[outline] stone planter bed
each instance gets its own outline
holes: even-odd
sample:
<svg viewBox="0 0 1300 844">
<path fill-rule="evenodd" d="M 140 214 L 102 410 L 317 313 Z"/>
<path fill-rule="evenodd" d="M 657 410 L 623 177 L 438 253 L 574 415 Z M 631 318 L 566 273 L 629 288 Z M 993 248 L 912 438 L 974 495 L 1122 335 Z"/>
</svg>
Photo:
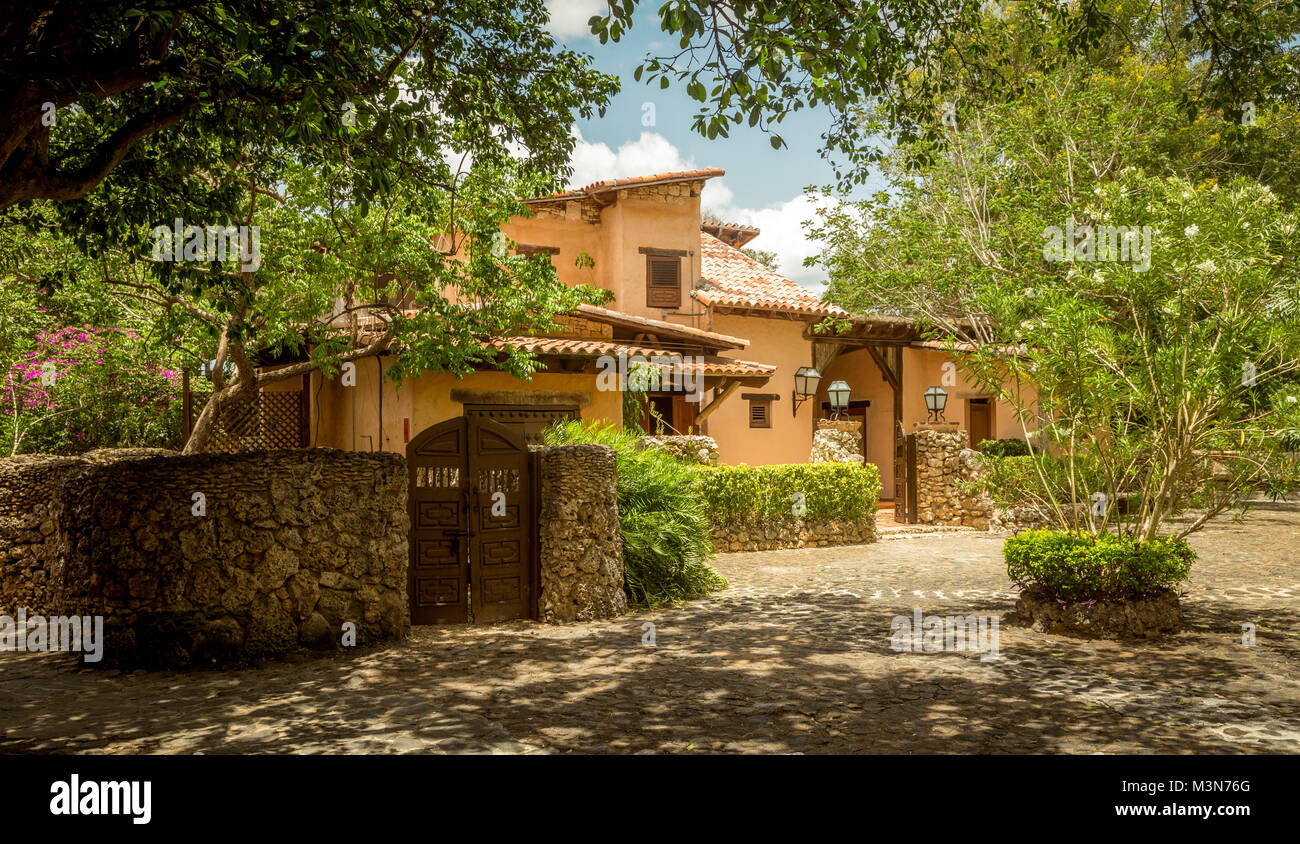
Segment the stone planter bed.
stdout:
<svg viewBox="0 0 1300 844">
<path fill-rule="evenodd" d="M 1016 602 L 1015 613 L 1017 623 L 1040 632 L 1090 639 L 1149 639 L 1180 632 L 1185 625 L 1177 593 L 1172 590 L 1139 599 L 1086 602 L 1066 604 L 1035 591 L 1024 590 Z"/>
</svg>

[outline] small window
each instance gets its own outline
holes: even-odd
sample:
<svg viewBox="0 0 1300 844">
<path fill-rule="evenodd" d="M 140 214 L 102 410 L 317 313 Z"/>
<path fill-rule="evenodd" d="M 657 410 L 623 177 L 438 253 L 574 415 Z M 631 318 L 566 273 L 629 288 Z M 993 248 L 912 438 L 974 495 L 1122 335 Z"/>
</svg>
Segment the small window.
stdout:
<svg viewBox="0 0 1300 844">
<path fill-rule="evenodd" d="M 680 258 L 649 255 L 647 259 L 647 307 L 678 309 L 681 305 Z"/>
<path fill-rule="evenodd" d="M 749 428 L 771 428 L 771 399 L 758 399 L 750 401 L 749 410 Z"/>
</svg>

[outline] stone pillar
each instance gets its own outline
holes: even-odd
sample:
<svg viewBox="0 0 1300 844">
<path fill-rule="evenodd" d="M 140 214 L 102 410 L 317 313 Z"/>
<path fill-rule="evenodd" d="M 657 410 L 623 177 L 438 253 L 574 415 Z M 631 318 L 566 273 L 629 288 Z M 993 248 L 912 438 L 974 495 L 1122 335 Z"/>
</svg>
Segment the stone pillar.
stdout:
<svg viewBox="0 0 1300 844">
<path fill-rule="evenodd" d="M 611 618 L 627 611 L 627 599 L 624 590 L 624 569 L 617 497 L 617 466 L 615 450 L 603 445 L 578 444 L 537 448 L 540 489 L 538 524 L 540 571 L 539 617 L 544 622 L 557 623 Z"/>
<path fill-rule="evenodd" d="M 837 462 L 862 463 L 864 458 L 864 447 L 861 424 L 855 421 L 843 421 L 819 420 L 814 437 L 809 462 Z"/>
<path fill-rule="evenodd" d="M 978 476 L 979 464 L 977 453 L 967 447 L 968 433 L 955 423 L 917 423 L 916 430 L 917 478 L 917 522 L 928 524 L 975 527 L 982 530 L 988 528 L 993 503 L 985 497 L 969 498 L 962 495 L 958 482 L 974 480 Z"/>
</svg>

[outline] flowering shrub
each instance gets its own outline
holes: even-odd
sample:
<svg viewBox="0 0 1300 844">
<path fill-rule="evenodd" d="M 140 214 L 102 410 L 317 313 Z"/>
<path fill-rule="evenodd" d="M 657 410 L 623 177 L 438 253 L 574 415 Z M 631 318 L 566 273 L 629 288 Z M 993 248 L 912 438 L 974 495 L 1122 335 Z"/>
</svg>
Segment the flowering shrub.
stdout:
<svg viewBox="0 0 1300 844">
<path fill-rule="evenodd" d="M 0 372 L 0 431 L 9 452 L 76 453 L 100 447 L 176 446 L 178 438 L 182 374 L 151 358 L 141 337 L 133 331 L 112 327 L 70 326 L 37 333 L 34 347 L 11 364 L 6 372 Z"/>
</svg>

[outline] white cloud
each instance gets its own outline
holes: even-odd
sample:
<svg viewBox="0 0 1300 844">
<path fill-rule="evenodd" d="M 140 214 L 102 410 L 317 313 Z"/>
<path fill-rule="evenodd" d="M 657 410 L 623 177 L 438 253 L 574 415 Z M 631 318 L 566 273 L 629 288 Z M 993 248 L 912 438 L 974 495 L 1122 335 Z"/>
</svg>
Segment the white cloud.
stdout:
<svg viewBox="0 0 1300 844">
<path fill-rule="evenodd" d="M 804 221 L 817 219 L 817 209 L 831 206 L 836 200 L 823 196 L 812 197 L 802 194 L 788 200 L 757 209 L 737 207 L 729 205 L 709 209 L 725 220 L 759 228 L 761 234 L 748 244 L 748 248 L 772 252 L 778 256 L 780 273 L 819 294 L 824 290 L 825 268 L 803 266 L 804 258 L 822 253 L 825 244 L 809 237 L 803 226 Z"/>
<path fill-rule="evenodd" d="M 734 192 L 727 186 L 725 177 L 706 181 L 701 198 L 702 210 L 713 213 L 725 220 L 758 227 L 762 233 L 748 246 L 777 254 L 782 274 L 818 293 L 823 289 L 824 271 L 820 268 L 804 268 L 803 260 L 822 251 L 822 244 L 807 237 L 801 223 L 815 218 L 817 208 L 828 205 L 834 201 L 825 197 L 811 198 L 803 194 L 762 208 L 746 208 L 735 205 Z M 574 171 L 569 186 L 579 187 L 606 179 L 632 177 L 699 168 L 694 158 L 686 157 L 661 134 L 643 131 L 636 140 L 623 143 L 615 150 L 605 143 L 585 141 L 575 126 L 576 143 L 571 161 Z M 743 179 L 746 174 L 732 173 Z"/>
<path fill-rule="evenodd" d="M 606 0 L 546 0 L 546 6 L 550 19 L 546 26 L 547 31 L 561 38 L 573 38 L 589 34 L 588 21 L 592 16 L 604 13 L 607 9 Z"/>
<path fill-rule="evenodd" d="M 575 126 L 576 145 L 571 160 L 573 168 L 571 187 L 579 187 L 606 179 L 640 176 L 697 168 L 693 159 L 685 158 L 664 136 L 651 132 L 643 132 L 637 140 L 624 143 L 614 150 L 604 143 L 593 143 L 585 141 Z"/>
</svg>

